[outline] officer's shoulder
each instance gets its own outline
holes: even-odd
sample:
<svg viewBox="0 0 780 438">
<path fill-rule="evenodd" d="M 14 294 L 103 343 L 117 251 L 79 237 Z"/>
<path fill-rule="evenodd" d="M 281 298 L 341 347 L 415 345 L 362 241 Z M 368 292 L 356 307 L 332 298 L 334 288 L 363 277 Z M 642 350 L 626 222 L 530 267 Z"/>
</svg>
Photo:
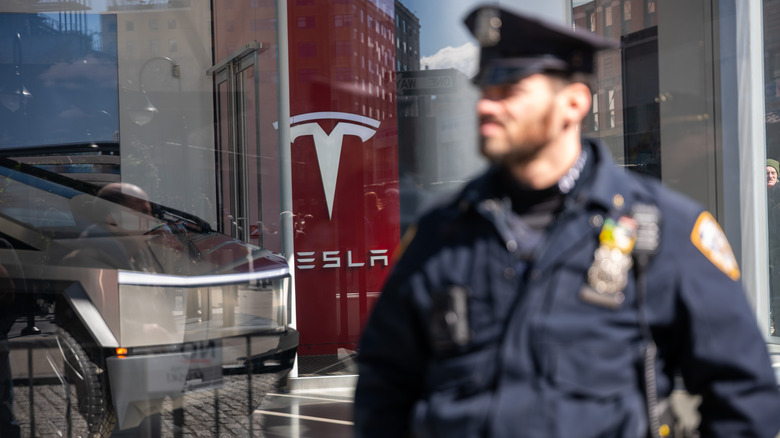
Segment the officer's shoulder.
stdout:
<svg viewBox="0 0 780 438">
<path fill-rule="evenodd" d="M 685 195 L 664 185 L 659 181 L 636 176 L 644 180 L 642 184 L 651 195 L 652 201 L 661 211 L 661 250 L 666 254 L 663 258 L 667 260 L 683 260 L 676 266 L 687 269 L 695 265 L 703 266 L 705 259 L 733 281 L 737 281 L 741 276 L 738 263 L 726 235 L 714 216 L 699 203 Z M 694 253 L 704 257 L 690 258 Z"/>
<path fill-rule="evenodd" d="M 417 265 L 441 249 L 442 246 L 453 242 L 453 237 L 463 237 L 473 224 L 468 218 L 473 211 L 469 206 L 472 201 L 468 200 L 471 194 L 480 191 L 481 177 L 470 181 L 460 189 L 441 196 L 418 215 L 416 221 L 408 227 L 402 238 L 399 248 L 395 255 L 395 259 L 406 265 Z"/>
<path fill-rule="evenodd" d="M 439 231 L 433 235 L 439 235 L 445 229 L 442 225 L 461 221 L 468 217 L 468 213 L 473 210 L 473 205 L 477 203 L 484 195 L 486 181 L 490 176 L 483 174 L 471 180 L 459 189 L 443 195 L 435 202 L 431 203 L 429 207 L 420 215 L 417 221 L 417 229 L 422 230 Z"/>
</svg>

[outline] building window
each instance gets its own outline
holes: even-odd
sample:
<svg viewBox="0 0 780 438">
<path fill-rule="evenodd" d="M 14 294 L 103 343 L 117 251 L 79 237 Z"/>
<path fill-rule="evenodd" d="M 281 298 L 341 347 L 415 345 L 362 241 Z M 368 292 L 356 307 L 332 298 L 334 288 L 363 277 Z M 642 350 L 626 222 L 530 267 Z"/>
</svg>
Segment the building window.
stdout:
<svg viewBox="0 0 780 438">
<path fill-rule="evenodd" d="M 604 35 L 607 37 L 612 37 L 613 15 L 613 6 L 608 6 L 604 8 Z"/>
<path fill-rule="evenodd" d="M 170 39 L 169 42 L 169 52 L 172 53 L 178 52 L 178 44 L 176 39 Z"/>
<path fill-rule="evenodd" d="M 150 55 L 155 56 L 159 55 L 159 41 L 155 39 L 154 39 L 150 41 Z"/>
<path fill-rule="evenodd" d="M 352 56 L 353 54 L 352 41 L 335 41 L 335 56 Z"/>
<path fill-rule="evenodd" d="M 168 19 L 168 29 L 172 30 L 175 29 L 176 29 L 176 20 L 175 18 L 172 18 Z"/>
<path fill-rule="evenodd" d="M 302 58 L 312 58 L 316 57 L 316 43 L 310 42 L 304 42 L 298 44 L 298 56 Z"/>
<path fill-rule="evenodd" d="M 592 11 L 588 12 L 587 11 L 587 15 L 588 29 L 592 32 L 596 33 L 596 14 Z"/>
<path fill-rule="evenodd" d="M 351 27 L 352 25 L 352 15 L 346 14 L 342 14 L 340 15 L 336 15 L 335 18 L 335 27 Z"/>
<path fill-rule="evenodd" d="M 608 99 L 609 121 L 609 128 L 616 128 L 615 111 L 615 90 L 613 89 L 608 91 Z"/>
<path fill-rule="evenodd" d="M 152 18 L 149 22 L 149 29 L 152 30 L 158 30 L 158 22 L 156 18 Z"/>
<path fill-rule="evenodd" d="M 632 6 L 631 0 L 623 0 L 622 5 L 622 33 L 627 34 L 631 32 Z"/>
<path fill-rule="evenodd" d="M 127 21 L 125 24 L 125 30 L 129 32 L 132 31 L 134 31 L 134 21 Z"/>
<path fill-rule="evenodd" d="M 594 93 L 592 97 L 592 118 L 593 122 L 592 130 L 595 132 L 599 130 L 599 103 L 598 94 Z"/>
<path fill-rule="evenodd" d="M 656 24 L 655 18 L 656 12 L 656 0 L 644 0 L 645 6 L 645 27 L 650 27 Z"/>
<path fill-rule="evenodd" d="M 340 67 L 335 69 L 335 77 L 337 81 L 342 82 L 350 82 L 354 81 L 354 77 L 353 70 L 348 67 Z"/>
<path fill-rule="evenodd" d="M 300 83 L 308 83 L 313 82 L 316 78 L 318 73 L 316 69 L 302 69 L 298 71 L 298 78 Z"/>
<path fill-rule="evenodd" d="M 315 26 L 315 17 L 313 16 L 301 16 L 303 17 L 298 17 L 297 22 L 297 27 L 300 28 L 314 28 Z"/>
</svg>

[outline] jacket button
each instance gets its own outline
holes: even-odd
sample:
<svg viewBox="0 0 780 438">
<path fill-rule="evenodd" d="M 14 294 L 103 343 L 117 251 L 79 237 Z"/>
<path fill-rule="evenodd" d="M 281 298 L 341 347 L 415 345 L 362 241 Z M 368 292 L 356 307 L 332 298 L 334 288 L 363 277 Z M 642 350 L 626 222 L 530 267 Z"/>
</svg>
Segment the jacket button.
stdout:
<svg viewBox="0 0 780 438">
<path fill-rule="evenodd" d="M 511 267 L 508 267 L 504 269 L 504 275 L 505 279 L 510 280 L 514 279 L 515 275 L 515 269 Z"/>
<path fill-rule="evenodd" d="M 518 245 L 516 241 L 515 240 L 511 240 L 506 243 L 506 247 L 509 252 L 513 253 L 518 249 Z"/>
<path fill-rule="evenodd" d="M 603 224 L 603 216 L 597 214 L 590 217 L 590 225 L 594 228 L 600 228 Z"/>
</svg>

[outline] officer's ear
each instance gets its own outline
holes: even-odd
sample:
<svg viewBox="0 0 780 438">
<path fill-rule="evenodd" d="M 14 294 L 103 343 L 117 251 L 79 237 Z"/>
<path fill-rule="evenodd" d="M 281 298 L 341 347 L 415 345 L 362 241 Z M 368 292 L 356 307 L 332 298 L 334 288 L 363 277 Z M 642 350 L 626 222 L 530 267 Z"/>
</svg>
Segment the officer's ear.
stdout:
<svg viewBox="0 0 780 438">
<path fill-rule="evenodd" d="M 573 82 L 566 85 L 561 91 L 563 102 L 564 117 L 568 122 L 578 124 L 587 116 L 591 109 L 592 100 L 590 88 L 585 84 L 581 82 Z"/>
</svg>

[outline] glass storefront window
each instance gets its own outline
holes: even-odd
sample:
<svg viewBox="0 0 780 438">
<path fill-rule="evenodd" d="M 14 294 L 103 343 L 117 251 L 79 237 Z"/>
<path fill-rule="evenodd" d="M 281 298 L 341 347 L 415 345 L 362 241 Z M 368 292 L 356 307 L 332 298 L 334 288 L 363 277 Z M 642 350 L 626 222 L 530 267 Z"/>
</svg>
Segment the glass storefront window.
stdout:
<svg viewBox="0 0 780 438">
<path fill-rule="evenodd" d="M 218 437 L 226 417 L 232 434 L 252 436 L 258 428 L 251 414 L 268 391 L 279 387 L 293 366 L 299 337 L 292 325 L 292 271 L 282 252 L 278 130 L 272 125 L 279 120 L 276 2 L 219 2 L 219 6 L 188 0 L 139 2 L 126 0 L 24 1 L 0 3 L 0 387 L 0 436 L 159 436 L 161 430 L 208 430 Z"/>
<path fill-rule="evenodd" d="M 780 157 L 780 15 L 777 11 L 778 2 L 769 0 L 764 0 L 763 5 L 764 76 L 765 86 L 764 102 L 765 106 L 766 152 L 767 162 L 765 168 L 767 179 L 766 189 L 768 216 L 769 300 L 770 321 L 769 334 L 780 340 L 780 202 L 780 187 L 777 183 L 776 169 L 777 161 Z"/>
<path fill-rule="evenodd" d="M 260 430 L 250 414 L 264 392 L 283 384 L 288 372 L 295 378 L 352 375 L 359 337 L 406 230 L 434 203 L 458 189 L 486 166 L 477 149 L 476 91 L 469 81 L 477 69 L 478 47 L 460 20 L 481 1 L 377 0 L 256 0 L 250 1 L 20 0 L 0 3 L 0 363 L 1 381 L 14 383 L 14 409 L 23 436 L 110 434 L 113 430 L 185 425 L 194 411 L 208 412 L 210 430 L 219 435 L 219 415 L 236 416 L 234 434 L 250 436 Z M 583 126 L 584 134 L 601 138 L 620 164 L 658 179 L 706 205 L 728 228 L 734 213 L 725 199 L 735 145 L 723 140 L 722 69 L 717 25 L 703 17 L 717 16 L 714 3 L 704 0 L 659 7 L 656 0 L 574 0 L 570 5 L 526 2 L 524 10 L 622 41 L 621 49 L 599 54 L 591 112 Z M 773 0 L 764 0 L 767 158 L 780 159 L 780 55 Z M 776 237 L 772 189 L 768 189 L 770 284 L 774 284 Z M 30 407 L 53 396 L 60 400 L 46 415 Z"/>
<path fill-rule="evenodd" d="M 739 213 L 740 199 L 748 197 L 738 182 L 752 176 L 739 174 L 738 158 L 746 155 L 739 151 L 756 145 L 739 144 L 735 132 L 747 128 L 747 118 L 737 121 L 737 113 L 745 111 L 744 106 L 735 110 L 738 71 L 731 59 L 752 55 L 734 50 L 736 35 L 729 33 L 735 13 L 730 8 L 705 1 L 665 8 L 653 0 L 628 0 L 620 2 L 622 24 L 618 35 L 615 25 L 610 28 L 610 12 L 619 3 L 609 0 L 579 0 L 572 3 L 572 26 L 586 28 L 621 40 L 621 49 L 599 54 L 592 113 L 584 125 L 584 134 L 601 138 L 610 149 L 614 158 L 628 168 L 659 179 L 666 185 L 695 199 L 715 214 L 735 247 L 739 259 L 745 251 L 743 240 L 754 240 Z M 764 76 L 766 80 L 766 158 L 780 158 L 775 129 L 777 98 L 775 83 L 775 5 L 764 1 Z M 774 314 L 775 290 L 775 242 L 777 234 L 773 210 L 774 197 L 771 187 L 768 191 L 769 209 L 769 291 L 765 291 L 761 281 L 753 278 L 746 279 L 758 312 Z M 768 325 L 767 335 L 771 342 L 775 335 L 773 317 Z M 762 270 L 748 265 L 749 275 L 761 275 Z M 713 20 L 701 11 L 712 11 L 719 19 Z M 760 322 L 767 315 L 757 314 Z M 748 255 L 746 263 L 752 263 L 752 256 Z M 594 30 L 593 15 L 597 17 Z"/>
</svg>

